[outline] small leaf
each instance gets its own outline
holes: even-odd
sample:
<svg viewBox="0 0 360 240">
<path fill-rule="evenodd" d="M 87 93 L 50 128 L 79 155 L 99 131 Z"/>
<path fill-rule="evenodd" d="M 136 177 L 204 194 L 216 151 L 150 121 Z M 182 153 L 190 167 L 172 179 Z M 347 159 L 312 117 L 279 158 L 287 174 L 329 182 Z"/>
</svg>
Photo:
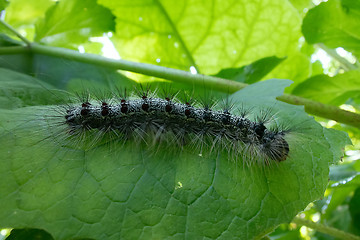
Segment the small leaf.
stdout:
<svg viewBox="0 0 360 240">
<path fill-rule="evenodd" d="M 223 69 L 218 73 L 214 76 L 227 79 L 245 83 L 251 84 L 259 81 L 286 58 L 278 58 L 274 56 L 272 57 L 263 58 L 252 63 L 246 66 L 239 68 L 233 68 Z"/>
<path fill-rule="evenodd" d="M 338 165 L 330 166 L 330 181 L 338 182 L 339 181 L 343 181 L 347 182 L 352 179 L 357 175 L 358 175 L 358 171 L 354 168 L 354 165 L 356 161 L 351 161 L 353 162 L 345 163 Z"/>
<path fill-rule="evenodd" d="M 101 35 L 105 32 L 112 31 L 114 30 L 114 21 L 113 16 L 109 10 L 99 5 L 97 5 L 96 0 L 89 0 L 85 1 L 79 0 L 62 0 L 47 10 L 45 18 L 37 22 L 36 27 L 36 32 L 35 41 L 51 45 L 73 48 L 79 44 L 87 41 L 87 38 Z"/>
<path fill-rule="evenodd" d="M 318 75 L 310 78 L 300 84 L 291 92 L 295 95 L 300 96 L 325 103 L 336 105 L 340 105 L 346 102 L 350 98 L 358 98 L 360 94 L 360 71 L 351 71 L 340 74 L 333 77 L 326 75 Z"/>
<path fill-rule="evenodd" d="M 306 79 L 310 76 L 310 70 L 311 66 L 310 59 L 309 57 L 302 53 L 298 52 L 293 54 L 286 59 L 277 66 L 269 74 L 264 77 L 264 79 L 278 78 L 279 79 L 289 79 L 293 81 L 294 83 L 286 89 L 286 92 L 288 92 L 298 84 L 305 80 Z"/>
<path fill-rule="evenodd" d="M 359 19 L 360 15 L 360 5 L 358 1 L 348 0 L 329 0 L 309 10 L 303 22 L 302 30 L 305 37 L 306 41 L 312 44 L 317 43 L 322 43 L 331 48 L 343 47 L 343 48 L 359 57 L 360 55 L 360 23 Z"/>
</svg>

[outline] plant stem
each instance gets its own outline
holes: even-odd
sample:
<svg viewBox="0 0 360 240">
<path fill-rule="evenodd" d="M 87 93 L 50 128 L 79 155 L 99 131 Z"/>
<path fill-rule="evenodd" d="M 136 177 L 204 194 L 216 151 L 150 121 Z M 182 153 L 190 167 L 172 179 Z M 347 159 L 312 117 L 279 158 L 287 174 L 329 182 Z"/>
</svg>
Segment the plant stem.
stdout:
<svg viewBox="0 0 360 240">
<path fill-rule="evenodd" d="M 7 29 L 18 37 L 28 46 L 30 46 L 31 42 L 23 36 L 18 32 L 10 25 L 8 24 L 4 21 L 0 19 L 0 24 L 1 24 Z"/>
<path fill-rule="evenodd" d="M 9 47 L 0 47 L 0 55 L 15 54 L 25 53 L 30 52 L 28 48 L 24 48 L 23 46 L 11 46 Z"/>
<path fill-rule="evenodd" d="M 355 127 L 360 128 L 360 115 L 349 111 L 344 110 L 332 105 L 325 104 L 311 100 L 288 94 L 285 94 L 276 98 L 279 100 L 290 104 L 297 105 L 304 105 L 305 111 L 311 114 L 321 117 L 334 120 L 338 122 L 347 124 Z"/>
<path fill-rule="evenodd" d="M 38 44 L 32 43 L 30 47 L 33 53 L 41 54 L 68 59 L 110 68 L 128 71 L 161 78 L 193 85 L 199 85 L 208 87 L 209 89 L 213 88 L 220 91 L 232 93 L 247 86 L 247 84 L 210 76 L 199 74 L 193 74 L 189 72 L 155 65 L 128 61 L 123 59 L 118 60 L 106 58 L 98 55 L 86 53 L 82 54 L 76 51 L 60 48 L 44 46 Z"/>
<path fill-rule="evenodd" d="M 305 226 L 313 229 L 319 232 L 321 232 L 340 239 L 349 240 L 360 240 L 360 237 L 340 230 L 317 223 L 298 217 L 295 217 L 292 222 L 296 224 Z"/>
</svg>

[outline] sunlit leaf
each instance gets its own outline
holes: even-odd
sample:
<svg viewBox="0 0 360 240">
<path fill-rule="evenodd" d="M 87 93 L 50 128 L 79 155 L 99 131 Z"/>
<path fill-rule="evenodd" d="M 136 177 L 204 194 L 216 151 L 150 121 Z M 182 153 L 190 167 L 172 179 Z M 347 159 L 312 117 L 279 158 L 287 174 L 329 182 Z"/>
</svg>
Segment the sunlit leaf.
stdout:
<svg viewBox="0 0 360 240">
<path fill-rule="evenodd" d="M 99 5 L 97 5 L 96 0 L 89 0 L 85 1 L 79 0 L 62 0 L 47 10 L 45 18 L 37 22 L 36 29 L 35 41 L 51 45 L 67 47 L 73 47 L 84 42 L 91 36 L 101 35 L 105 32 L 112 31 L 114 30 L 114 20 L 111 12 L 107 9 Z"/>
<path fill-rule="evenodd" d="M 37 19 L 45 16 L 46 11 L 51 5 L 55 4 L 55 1 L 49 0 L 11 0 L 8 7 L 6 8 L 5 21 L 12 25 L 14 27 L 19 27 L 34 24 Z"/>
<path fill-rule="evenodd" d="M 331 48 L 341 47 L 351 52 L 359 57 L 360 55 L 360 23 L 359 19 L 360 15 L 360 6 L 359 1 L 347 0 L 329 0 L 313 8 L 309 11 L 304 19 L 302 29 L 304 36 L 309 43 L 322 43 Z"/>
<path fill-rule="evenodd" d="M 267 57 L 254 62 L 246 66 L 239 68 L 235 68 L 223 69 L 218 73 L 215 76 L 222 78 L 228 79 L 249 84 L 251 84 L 261 80 L 262 78 L 272 70 L 280 63 L 286 58 L 268 57 Z"/>
<path fill-rule="evenodd" d="M 360 94 L 360 71 L 351 71 L 340 74 L 333 77 L 326 75 L 318 75 L 310 78 L 298 85 L 292 92 L 293 94 L 311 99 L 325 103 L 336 105 L 340 105 L 346 102 L 350 97 L 358 98 Z"/>
<path fill-rule="evenodd" d="M 264 79 L 276 78 L 283 79 L 291 79 L 294 83 L 288 88 L 285 90 L 288 92 L 297 85 L 306 79 L 310 76 L 311 70 L 310 58 L 304 54 L 302 53 L 296 53 L 290 56 L 277 66 L 269 74 L 264 77 Z"/>
<path fill-rule="evenodd" d="M 290 54 L 297 49 L 300 27 L 300 18 L 298 13 L 287 0 L 259 1 L 248 1 L 244 0 L 236 1 L 225 0 L 221 1 L 203 1 L 195 0 L 187 1 L 165 0 L 126 0 L 122 1 L 100 0 L 98 2 L 111 9 L 116 18 L 116 36 L 114 42 L 122 57 L 131 60 L 187 70 L 192 66 L 199 72 L 207 74 L 214 74 L 225 68 L 236 68 L 265 57 L 274 56 L 282 57 Z"/>
</svg>

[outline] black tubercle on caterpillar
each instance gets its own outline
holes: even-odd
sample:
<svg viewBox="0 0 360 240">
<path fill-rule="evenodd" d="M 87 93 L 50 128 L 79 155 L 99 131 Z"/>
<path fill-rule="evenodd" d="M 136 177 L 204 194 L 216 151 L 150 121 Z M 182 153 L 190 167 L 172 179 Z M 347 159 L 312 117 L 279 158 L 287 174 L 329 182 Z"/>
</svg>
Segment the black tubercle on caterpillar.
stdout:
<svg viewBox="0 0 360 240">
<path fill-rule="evenodd" d="M 208 146 L 210 151 L 216 148 L 215 144 L 221 144 L 220 149 L 225 149 L 232 154 L 251 159 L 248 155 L 254 155 L 264 159 L 265 163 L 280 162 L 287 159 L 289 152 L 289 144 L 285 139 L 286 131 L 267 127 L 268 113 L 253 120 L 248 119 L 245 112 L 237 115 L 231 113 L 232 107 L 215 110 L 211 109 L 213 105 L 195 106 L 189 99 L 182 103 L 175 100 L 173 95 L 162 98 L 150 96 L 147 92 L 142 94 L 136 99 L 121 98 L 116 101 L 112 99 L 98 103 L 83 99 L 82 104 L 70 106 L 66 109 L 65 124 L 69 130 L 70 135 L 81 135 L 85 132 L 101 132 L 103 137 L 107 134 L 112 134 L 125 141 L 139 139 L 149 145 L 168 144 L 174 144 L 180 148 L 189 144 L 202 149 L 203 145 Z"/>
</svg>

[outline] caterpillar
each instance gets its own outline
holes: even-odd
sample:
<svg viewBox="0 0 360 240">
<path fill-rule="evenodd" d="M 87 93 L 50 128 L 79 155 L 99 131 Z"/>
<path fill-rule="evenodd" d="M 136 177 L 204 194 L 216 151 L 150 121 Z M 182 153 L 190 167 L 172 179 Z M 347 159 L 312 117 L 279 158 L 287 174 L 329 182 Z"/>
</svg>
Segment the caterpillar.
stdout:
<svg viewBox="0 0 360 240">
<path fill-rule="evenodd" d="M 269 164 L 286 160 L 290 151 L 288 143 L 285 138 L 288 130 L 269 126 L 273 118 L 270 110 L 260 111 L 260 115 L 251 120 L 248 116 L 248 112 L 242 107 L 237 111 L 227 103 L 220 110 L 216 110 L 218 104 L 210 103 L 199 103 L 187 97 L 182 101 L 176 98 L 176 94 L 168 94 L 162 98 L 148 91 L 140 91 L 136 98 L 126 96 L 126 91 L 121 96 L 115 95 L 106 98 L 102 97 L 92 100 L 89 93 L 80 94 L 78 103 L 65 105 L 55 118 L 60 120 L 55 124 L 64 126 L 67 133 L 65 138 L 77 144 L 83 143 L 90 140 L 92 147 L 106 139 L 110 141 L 119 140 L 124 141 L 143 142 L 150 148 L 168 145 L 181 149 L 185 146 L 190 146 L 199 154 L 206 152 L 227 152 L 231 159 L 243 159 L 248 165 L 258 161 Z M 231 113 L 236 111 L 238 114 Z"/>
</svg>

